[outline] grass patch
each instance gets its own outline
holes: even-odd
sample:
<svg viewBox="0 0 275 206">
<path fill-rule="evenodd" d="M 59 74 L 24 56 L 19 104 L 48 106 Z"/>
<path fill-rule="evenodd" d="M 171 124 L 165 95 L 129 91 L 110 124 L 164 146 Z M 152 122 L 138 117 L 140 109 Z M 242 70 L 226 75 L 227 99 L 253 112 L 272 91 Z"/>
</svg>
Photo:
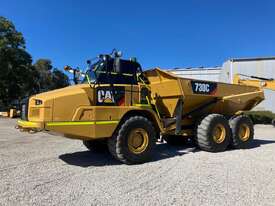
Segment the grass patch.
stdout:
<svg viewBox="0 0 275 206">
<path fill-rule="evenodd" d="M 244 113 L 249 116 L 255 125 L 256 124 L 272 124 L 272 120 L 275 119 L 275 114 L 269 111 L 248 111 Z"/>
</svg>

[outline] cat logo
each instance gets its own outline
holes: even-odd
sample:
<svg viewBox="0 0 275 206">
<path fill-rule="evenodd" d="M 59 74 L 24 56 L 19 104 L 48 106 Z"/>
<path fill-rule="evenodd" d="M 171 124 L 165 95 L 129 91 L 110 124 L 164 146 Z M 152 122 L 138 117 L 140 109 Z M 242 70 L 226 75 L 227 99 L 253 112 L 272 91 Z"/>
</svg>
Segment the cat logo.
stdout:
<svg viewBox="0 0 275 206">
<path fill-rule="evenodd" d="M 125 105 L 125 88 L 121 86 L 111 86 L 113 87 L 107 86 L 101 86 L 96 89 L 96 98 L 97 100 L 96 105 L 101 106 L 121 106 Z"/>
<path fill-rule="evenodd" d="M 113 97 L 113 92 L 109 90 L 99 90 L 97 91 L 98 103 L 115 103 L 114 96 Z"/>
</svg>

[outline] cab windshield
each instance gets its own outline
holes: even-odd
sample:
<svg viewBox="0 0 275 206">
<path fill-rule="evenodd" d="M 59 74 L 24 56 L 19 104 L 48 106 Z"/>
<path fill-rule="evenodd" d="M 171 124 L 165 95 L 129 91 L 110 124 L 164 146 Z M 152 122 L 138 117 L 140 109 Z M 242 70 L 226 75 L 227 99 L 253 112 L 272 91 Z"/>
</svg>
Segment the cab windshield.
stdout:
<svg viewBox="0 0 275 206">
<path fill-rule="evenodd" d="M 93 64 L 87 69 L 86 74 L 82 82 L 83 83 L 88 83 L 88 78 L 90 82 L 96 82 L 98 78 L 99 74 L 104 73 L 105 73 L 104 68 L 104 62 L 100 60 L 98 61 L 97 62 Z"/>
<path fill-rule="evenodd" d="M 106 84 L 137 84 L 136 72 L 140 70 L 140 66 L 138 63 L 132 62 L 128 60 L 124 60 L 120 59 L 119 64 L 119 72 L 115 71 L 114 67 L 115 63 L 113 58 L 111 58 L 107 60 L 100 59 L 95 63 L 90 65 L 86 72 L 85 77 L 82 83 L 87 83 L 90 81 L 91 83 Z"/>
</svg>

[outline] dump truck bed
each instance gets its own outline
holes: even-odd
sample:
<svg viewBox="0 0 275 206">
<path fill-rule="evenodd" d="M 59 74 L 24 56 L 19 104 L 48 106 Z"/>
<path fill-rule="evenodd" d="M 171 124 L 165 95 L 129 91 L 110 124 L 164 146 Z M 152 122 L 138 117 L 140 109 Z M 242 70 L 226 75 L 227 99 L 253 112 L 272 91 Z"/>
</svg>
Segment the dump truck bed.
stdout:
<svg viewBox="0 0 275 206">
<path fill-rule="evenodd" d="M 151 97 L 153 98 L 160 113 L 164 117 L 173 117 L 178 100 L 182 99 L 184 103 L 183 112 L 186 114 L 193 112 L 200 116 L 203 113 L 219 113 L 227 115 L 232 115 L 239 111 L 250 110 L 262 101 L 264 100 L 264 92 L 258 87 L 242 85 L 238 85 L 218 82 L 197 80 L 196 79 L 182 78 L 168 72 L 156 68 L 156 69 L 146 71 L 145 75 L 148 79 L 150 83 L 151 93 Z"/>
</svg>

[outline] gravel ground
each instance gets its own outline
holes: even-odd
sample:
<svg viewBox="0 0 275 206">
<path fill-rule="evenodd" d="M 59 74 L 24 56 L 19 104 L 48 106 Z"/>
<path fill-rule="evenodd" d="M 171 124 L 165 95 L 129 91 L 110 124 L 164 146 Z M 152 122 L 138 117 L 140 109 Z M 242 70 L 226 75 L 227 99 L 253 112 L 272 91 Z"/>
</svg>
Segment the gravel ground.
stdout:
<svg viewBox="0 0 275 206">
<path fill-rule="evenodd" d="M 216 154 L 204 152 L 191 147 L 173 147 L 166 144 L 158 144 L 156 153 L 152 162 L 129 166 L 121 164 L 113 159 L 108 153 L 98 154 L 87 151 L 80 141 L 68 139 L 44 133 L 29 134 L 20 132 L 14 129 L 15 120 L 5 119 L 0 119 L 0 205 L 140 205 L 266 205 L 275 205 L 275 127 L 260 125 L 255 126 L 256 139 L 252 148 L 245 150 L 232 150 Z"/>
</svg>

